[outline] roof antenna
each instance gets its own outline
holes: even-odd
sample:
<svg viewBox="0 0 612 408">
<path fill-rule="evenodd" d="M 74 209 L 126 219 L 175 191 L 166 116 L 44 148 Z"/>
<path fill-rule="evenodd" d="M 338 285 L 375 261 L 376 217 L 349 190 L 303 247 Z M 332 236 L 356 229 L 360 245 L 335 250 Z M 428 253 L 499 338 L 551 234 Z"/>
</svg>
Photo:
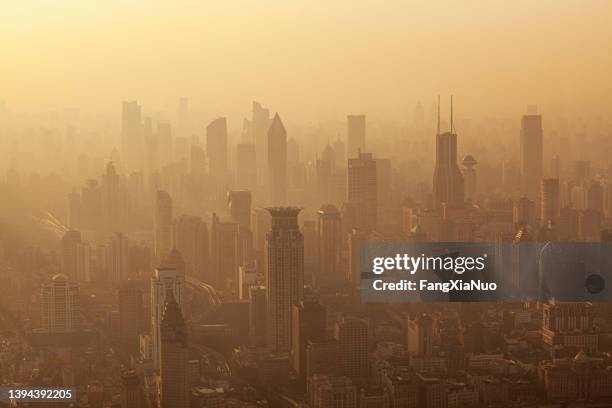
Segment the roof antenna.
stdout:
<svg viewBox="0 0 612 408">
<path fill-rule="evenodd" d="M 453 97 L 451 94 L 450 101 L 450 130 L 451 134 L 454 133 L 453 124 Z"/>
<path fill-rule="evenodd" d="M 440 134 L 440 95 L 438 95 L 438 102 L 437 119 L 437 134 Z"/>
</svg>

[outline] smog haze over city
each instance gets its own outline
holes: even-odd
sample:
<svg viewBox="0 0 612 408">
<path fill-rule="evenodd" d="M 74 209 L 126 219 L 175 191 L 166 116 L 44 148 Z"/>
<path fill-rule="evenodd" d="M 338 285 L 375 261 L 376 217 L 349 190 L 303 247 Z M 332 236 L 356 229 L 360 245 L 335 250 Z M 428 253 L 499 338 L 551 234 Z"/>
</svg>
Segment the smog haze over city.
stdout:
<svg viewBox="0 0 612 408">
<path fill-rule="evenodd" d="M 119 408 L 324 408 L 603 407 L 612 404 L 612 89 L 612 1 L 335 1 L 128 1 L 24 0 L 2 2 L 0 19 L 0 406 Z"/>
</svg>

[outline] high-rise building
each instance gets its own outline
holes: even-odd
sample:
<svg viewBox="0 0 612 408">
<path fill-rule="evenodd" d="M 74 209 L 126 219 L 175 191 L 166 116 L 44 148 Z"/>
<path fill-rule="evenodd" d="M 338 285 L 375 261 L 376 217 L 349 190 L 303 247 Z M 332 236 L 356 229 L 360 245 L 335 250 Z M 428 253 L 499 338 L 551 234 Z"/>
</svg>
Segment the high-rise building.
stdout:
<svg viewBox="0 0 612 408">
<path fill-rule="evenodd" d="M 270 114 L 269 109 L 263 108 L 260 103 L 253 101 L 252 106 L 252 119 L 250 128 L 251 138 L 251 142 L 255 144 L 256 152 L 256 164 L 257 168 L 256 172 L 257 178 L 257 182 L 260 187 L 265 187 L 269 181 L 268 158 L 268 135 L 267 133 L 270 126 Z"/>
<path fill-rule="evenodd" d="M 358 408 L 357 395 L 357 388 L 348 377 L 334 377 L 322 375 L 315 375 L 308 380 L 308 406 L 314 408 L 334 408 L 338 407 L 347 408 Z"/>
<path fill-rule="evenodd" d="M 576 347 L 587 353 L 594 353 L 598 351 L 600 334 L 594 322 L 594 308 L 592 303 L 588 302 L 557 302 L 553 300 L 542 305 L 542 325 L 541 329 L 543 346 L 554 357 L 563 356 L 566 352 L 575 353 Z"/>
<path fill-rule="evenodd" d="M 181 309 L 171 293 L 165 302 L 160 331 L 161 335 L 160 366 L 160 378 L 161 382 L 160 393 L 160 408 L 188 408 L 190 405 L 190 384 L 188 367 L 189 355 L 187 329 Z"/>
<path fill-rule="evenodd" d="M 77 283 L 71 282 L 67 276 L 62 274 L 57 274 L 52 279 L 50 283 L 42 286 L 41 291 L 41 328 L 44 332 L 51 333 L 67 333 L 77 331 L 80 326 L 79 293 L 79 287 Z"/>
<path fill-rule="evenodd" d="M 240 225 L 240 227 L 247 230 L 251 230 L 251 192 L 243 190 L 234 190 L 227 193 L 227 203 L 232 221 Z"/>
<path fill-rule="evenodd" d="M 272 217 L 271 228 L 266 237 L 266 256 L 267 320 L 267 327 L 268 347 L 275 352 L 289 352 L 291 348 L 292 306 L 301 302 L 303 295 L 304 253 L 304 239 L 298 225 L 297 219 L 300 209 L 291 207 L 274 207 L 268 209 Z"/>
<path fill-rule="evenodd" d="M 305 380 L 306 370 L 306 348 L 308 340 L 320 340 L 324 338 L 326 333 L 326 326 L 327 312 L 324 306 L 317 302 L 313 301 L 307 301 L 293 305 L 292 314 L 292 337 L 291 342 L 292 351 L 293 367 L 300 377 Z"/>
<path fill-rule="evenodd" d="M 414 319 L 409 319 L 407 322 L 407 332 L 406 337 L 407 341 L 406 350 L 409 352 L 419 356 L 424 355 L 428 356 L 433 354 L 434 332 L 433 320 L 428 314 L 424 314 Z"/>
<path fill-rule="evenodd" d="M 136 372 L 132 370 L 124 372 L 121 377 L 121 408 L 144 408 L 145 406 L 143 391 L 141 385 L 140 378 Z"/>
<path fill-rule="evenodd" d="M 306 374 L 305 372 L 306 378 L 308 378 L 315 374 L 321 374 L 336 375 L 342 371 L 338 365 L 337 359 L 339 354 L 337 339 L 332 338 L 325 338 L 327 339 L 315 340 L 308 340 L 306 347 Z"/>
<path fill-rule="evenodd" d="M 250 287 L 259 286 L 263 283 L 263 277 L 259 270 L 256 260 L 251 260 L 246 262 L 239 267 L 239 283 L 238 287 L 239 291 L 239 299 L 244 300 L 249 300 Z"/>
<path fill-rule="evenodd" d="M 227 182 L 228 163 L 227 140 L 227 127 L 226 118 L 218 118 L 211 122 L 206 129 L 206 145 L 209 167 L 209 175 L 218 193 L 225 189 Z"/>
<path fill-rule="evenodd" d="M 451 127 L 451 131 L 443 133 L 436 134 L 436 158 L 433 181 L 433 204 L 435 209 L 440 210 L 445 206 L 456 207 L 461 207 L 464 203 L 464 179 L 457 163 L 457 135 Z"/>
<path fill-rule="evenodd" d="M 347 115 L 347 141 L 348 139 L 347 155 L 349 159 L 359 157 L 360 152 L 365 152 L 366 148 L 366 115 Z"/>
<path fill-rule="evenodd" d="M 542 179 L 541 184 L 540 211 L 540 223 L 545 226 L 550 224 L 555 225 L 558 223 L 560 212 L 560 198 L 559 179 Z"/>
<path fill-rule="evenodd" d="M 89 243 L 82 240 L 80 231 L 72 230 L 68 230 L 61 239 L 61 257 L 60 261 L 61 272 L 74 281 L 91 281 L 91 270 L 90 266 L 91 250 Z"/>
<path fill-rule="evenodd" d="M 181 215 L 174 222 L 174 247 L 182 254 L 185 265 L 185 273 L 190 276 L 200 279 L 204 279 L 205 272 L 209 264 L 209 250 L 208 229 L 206 223 L 198 216 Z"/>
<path fill-rule="evenodd" d="M 129 169 L 138 170 L 142 169 L 142 147 L 143 143 L 142 138 L 142 114 L 140 105 L 135 101 L 124 101 L 122 105 L 122 126 L 121 130 L 122 138 L 122 148 L 125 164 Z"/>
<path fill-rule="evenodd" d="M 314 278 L 317 285 L 327 283 L 332 284 L 344 281 L 345 277 L 342 270 L 342 244 L 343 240 L 342 233 L 342 226 L 340 214 L 338 210 L 334 205 L 329 204 L 322 206 L 318 212 L 318 226 L 317 230 L 318 240 L 318 257 L 319 263 L 317 272 Z"/>
<path fill-rule="evenodd" d="M 334 337 L 338 342 L 339 355 L 342 374 L 350 378 L 354 381 L 362 381 L 367 379 L 369 370 L 368 355 L 368 322 L 362 319 L 356 318 L 345 318 L 340 321 L 336 321 Z"/>
<path fill-rule="evenodd" d="M 524 115 L 521 122 L 520 143 L 520 169 L 522 190 L 522 194 L 533 200 L 537 198 L 539 184 L 543 176 L 543 141 L 542 118 L 540 115 Z"/>
<path fill-rule="evenodd" d="M 266 321 L 267 317 L 266 302 L 267 293 L 265 286 L 251 286 L 249 289 L 249 337 L 252 344 L 259 345 L 265 344 L 266 338 L 266 332 L 267 326 Z"/>
<path fill-rule="evenodd" d="M 151 304 L 150 308 L 151 314 L 151 335 L 153 350 L 153 361 L 155 369 L 159 369 L 161 357 L 161 323 L 165 304 L 171 292 L 173 297 L 183 310 L 183 298 L 184 278 L 175 268 L 160 268 L 155 268 L 154 276 L 151 277 Z"/>
<path fill-rule="evenodd" d="M 533 201 L 526 197 L 522 197 L 515 201 L 513 209 L 513 221 L 516 226 L 522 226 L 529 225 L 534 226 L 536 218 L 536 209 L 534 201 Z"/>
<path fill-rule="evenodd" d="M 170 196 L 166 191 L 160 190 L 157 193 L 155 207 L 155 257 L 159 262 L 165 258 L 172 248 L 172 232 L 173 204 Z"/>
<path fill-rule="evenodd" d="M 258 163 L 256 153 L 256 145 L 251 143 L 239 144 L 236 147 L 236 187 L 243 190 L 256 190 L 257 184 L 257 165 Z"/>
<path fill-rule="evenodd" d="M 272 205 L 284 205 L 287 198 L 287 133 L 278 113 L 276 113 L 270 125 L 268 132 L 268 165 L 269 183 L 270 201 Z"/>
<path fill-rule="evenodd" d="M 141 290 L 135 281 L 127 281 L 122 284 L 118 291 L 119 313 L 119 335 L 123 347 L 126 352 L 135 356 L 139 353 L 139 339 L 143 326 L 143 295 Z"/>
<path fill-rule="evenodd" d="M 371 231 L 376 229 L 377 223 L 377 171 L 376 162 L 372 157 L 372 153 L 362 153 L 356 158 L 349 158 L 348 163 L 348 188 L 347 201 L 352 204 L 355 212 L 355 223 L 354 228 L 364 231 Z"/>
<path fill-rule="evenodd" d="M 108 260 L 109 276 L 111 281 L 116 282 L 126 281 L 129 277 L 129 242 L 127 237 L 123 233 L 117 232 L 112 237 L 109 243 L 108 254 Z"/>
<path fill-rule="evenodd" d="M 464 186 L 465 200 L 475 201 L 477 184 L 476 171 L 474 167 L 477 165 L 477 162 L 472 155 L 466 155 L 462 161 L 462 172 L 464 180 Z"/>
<path fill-rule="evenodd" d="M 234 222 L 221 222 L 214 212 L 211 227 L 211 258 L 212 274 L 210 283 L 219 288 L 227 288 L 234 287 L 236 296 L 238 294 L 239 268 L 239 250 L 240 225 Z"/>
</svg>

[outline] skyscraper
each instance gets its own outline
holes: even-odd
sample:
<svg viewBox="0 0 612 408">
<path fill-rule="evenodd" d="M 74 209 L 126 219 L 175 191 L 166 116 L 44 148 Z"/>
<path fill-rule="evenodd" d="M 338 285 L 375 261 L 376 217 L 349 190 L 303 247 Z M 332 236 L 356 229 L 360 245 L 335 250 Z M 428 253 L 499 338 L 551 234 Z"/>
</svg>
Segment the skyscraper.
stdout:
<svg viewBox="0 0 612 408">
<path fill-rule="evenodd" d="M 560 215 L 560 198 L 559 179 L 543 179 L 541 182 L 540 215 L 540 221 L 542 225 L 546 226 L 549 224 L 556 225 Z"/>
<path fill-rule="evenodd" d="M 347 115 L 347 141 L 348 139 L 347 154 L 349 159 L 358 157 L 360 152 L 365 152 L 366 148 L 366 138 L 365 133 L 366 119 L 366 115 Z"/>
<path fill-rule="evenodd" d="M 464 179 L 457 163 L 457 135 L 452 127 L 452 112 L 451 115 L 451 128 L 449 132 L 441 133 L 438 126 L 438 133 L 436 136 L 436 158 L 433 181 L 433 200 L 434 208 L 440 210 L 445 205 L 452 207 L 461 207 L 464 203 Z M 452 111 L 452 101 L 451 103 L 451 113 Z"/>
<path fill-rule="evenodd" d="M 175 268 L 156 268 L 154 274 L 151 278 L 151 335 L 153 347 L 153 361 L 155 369 L 159 369 L 161 357 L 161 325 L 165 304 L 171 294 L 183 311 L 183 297 L 184 277 L 179 274 Z"/>
<path fill-rule="evenodd" d="M 406 350 L 411 353 L 418 355 L 431 355 L 433 351 L 433 337 L 434 335 L 433 320 L 429 315 L 424 314 L 413 320 L 408 320 L 406 327 L 407 327 L 407 332 L 406 336 L 407 340 Z"/>
<path fill-rule="evenodd" d="M 318 257 L 319 263 L 317 272 L 314 278 L 317 285 L 322 284 L 326 281 L 330 283 L 335 283 L 343 281 L 345 277 L 342 270 L 341 258 L 342 254 L 342 227 L 340 214 L 338 210 L 334 205 L 329 204 L 322 206 L 318 212 L 318 226 L 317 230 L 318 238 Z"/>
<path fill-rule="evenodd" d="M 257 169 L 256 144 L 238 144 L 236 147 L 236 187 L 243 190 L 255 190 L 257 186 Z"/>
<path fill-rule="evenodd" d="M 477 165 L 477 162 L 472 155 L 466 155 L 462 161 L 462 173 L 464 178 L 465 200 L 475 201 L 477 181 L 475 166 Z"/>
<path fill-rule="evenodd" d="M 119 335 L 123 347 L 126 352 L 135 356 L 139 353 L 139 338 L 143 325 L 143 299 L 142 292 L 135 281 L 127 281 L 122 284 L 118 290 L 119 312 Z"/>
<path fill-rule="evenodd" d="M 90 272 L 90 264 L 91 250 L 89 245 L 86 241 L 82 241 L 81 235 L 80 231 L 72 230 L 68 230 L 61 239 L 61 272 L 66 275 L 71 279 L 77 281 L 88 281 L 91 279 Z"/>
<path fill-rule="evenodd" d="M 140 105 L 135 101 L 124 101 L 122 105 L 122 116 L 121 120 L 122 124 L 121 130 L 122 140 L 122 148 L 125 164 L 130 170 L 141 170 L 143 158 L 141 152 L 143 151 L 142 147 L 143 143 L 142 138 L 142 115 Z"/>
<path fill-rule="evenodd" d="M 524 115 L 521 122 L 520 143 L 520 165 L 522 193 L 533 201 L 537 198 L 539 185 L 543 176 L 543 141 L 542 118 L 540 115 Z"/>
<path fill-rule="evenodd" d="M 117 232 L 112 237 L 109 244 L 108 257 L 109 276 L 111 281 L 115 282 L 119 282 L 129 279 L 129 273 L 128 267 L 129 263 L 129 245 L 128 238 L 123 233 Z"/>
<path fill-rule="evenodd" d="M 303 293 L 304 258 L 304 239 L 298 225 L 297 219 L 300 209 L 291 207 L 274 207 L 268 209 L 272 217 L 271 228 L 266 237 L 266 254 L 267 322 L 268 347 L 275 352 L 290 352 L 291 346 L 292 307 L 302 301 Z"/>
<path fill-rule="evenodd" d="M 376 162 L 372 157 L 372 153 L 362 153 L 356 158 L 348 158 L 348 202 L 353 206 L 355 213 L 355 223 L 354 227 L 359 230 L 368 231 L 375 230 L 377 225 L 377 171 Z"/>
<path fill-rule="evenodd" d="M 51 333 L 64 333 L 73 332 L 79 329 L 80 323 L 79 296 L 79 288 L 78 284 L 71 282 L 67 276 L 62 274 L 57 274 L 52 279 L 50 283 L 42 286 L 41 291 L 41 327 L 44 332 Z"/>
<path fill-rule="evenodd" d="M 161 190 L 157 191 L 155 211 L 155 255 L 157 260 L 160 261 L 164 259 L 171 250 L 172 242 L 172 230 L 173 204 L 170 196 L 166 191 Z"/>
<path fill-rule="evenodd" d="M 362 319 L 356 318 L 347 318 L 340 321 L 336 322 L 334 336 L 338 342 L 338 346 L 340 353 L 340 362 L 342 374 L 350 378 L 354 381 L 362 381 L 368 377 L 368 372 L 369 368 L 368 361 L 368 322 Z"/>
<path fill-rule="evenodd" d="M 138 374 L 134 371 L 127 371 L 121 375 L 121 408 L 144 408 L 144 398 Z"/>
<path fill-rule="evenodd" d="M 225 189 L 227 182 L 228 163 L 227 142 L 227 127 L 226 118 L 218 118 L 213 121 L 207 126 L 206 133 L 206 145 L 209 167 L 209 175 L 218 193 Z"/>
<path fill-rule="evenodd" d="M 251 142 L 255 144 L 256 152 L 256 160 L 257 172 L 256 170 L 257 184 L 261 187 L 265 187 L 269 181 L 268 168 L 268 137 L 267 133 L 270 126 L 270 114 L 269 109 L 265 108 L 258 102 L 253 101 L 252 106 L 252 119 L 250 128 L 251 138 Z"/>
<path fill-rule="evenodd" d="M 320 340 L 325 337 L 327 312 L 324 306 L 317 302 L 311 301 L 307 301 L 293 305 L 292 314 L 292 348 L 293 368 L 303 380 L 305 380 L 306 368 L 306 348 L 308 340 Z"/>
<path fill-rule="evenodd" d="M 251 286 L 248 293 L 249 299 L 249 337 L 252 344 L 259 345 L 265 344 L 267 311 L 266 310 L 266 290 L 265 286 Z"/>
<path fill-rule="evenodd" d="M 234 222 L 240 225 L 242 229 L 250 230 L 251 216 L 251 192 L 243 190 L 234 190 L 227 193 L 227 202 L 232 220 Z"/>
<path fill-rule="evenodd" d="M 188 408 L 190 405 L 190 384 L 188 374 L 188 355 L 189 357 L 187 328 L 180 308 L 174 297 L 170 294 L 165 302 L 160 332 L 161 332 L 161 359 L 160 370 L 161 388 L 160 392 L 161 408 Z"/>
<path fill-rule="evenodd" d="M 287 197 L 287 136 L 285 128 L 278 114 L 276 112 L 268 131 L 268 167 L 269 181 L 270 201 L 272 205 L 284 205 Z"/>
<path fill-rule="evenodd" d="M 185 273 L 190 276 L 200 279 L 204 279 L 204 275 L 209 264 L 209 250 L 208 229 L 206 223 L 198 216 L 181 215 L 174 221 L 174 247 L 182 254 L 185 265 Z"/>
</svg>

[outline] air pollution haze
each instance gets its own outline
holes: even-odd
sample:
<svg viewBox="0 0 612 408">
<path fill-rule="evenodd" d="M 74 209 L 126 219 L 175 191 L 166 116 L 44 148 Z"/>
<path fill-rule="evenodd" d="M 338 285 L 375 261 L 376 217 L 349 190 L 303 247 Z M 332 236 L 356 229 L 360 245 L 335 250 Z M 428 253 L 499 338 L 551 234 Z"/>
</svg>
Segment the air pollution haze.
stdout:
<svg viewBox="0 0 612 408">
<path fill-rule="evenodd" d="M 117 1 L 2 1 L 0 16 L 0 406 L 67 406 L 89 408 L 411 408 L 611 406 L 612 399 L 612 284 L 607 282 L 612 253 L 612 2 L 606 1 L 223 1 Z"/>
</svg>

